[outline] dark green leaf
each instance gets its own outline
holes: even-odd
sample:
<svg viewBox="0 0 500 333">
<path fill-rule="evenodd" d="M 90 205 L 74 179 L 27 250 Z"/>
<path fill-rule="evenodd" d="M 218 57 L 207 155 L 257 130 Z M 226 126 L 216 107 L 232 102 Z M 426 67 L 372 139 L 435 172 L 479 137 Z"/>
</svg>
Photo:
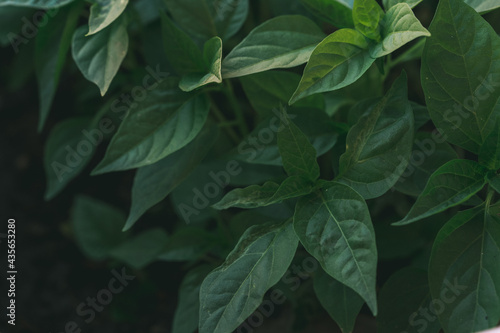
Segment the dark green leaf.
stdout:
<svg viewBox="0 0 500 333">
<path fill-rule="evenodd" d="M 83 26 L 79 27 L 74 33 L 72 43 L 72 54 L 76 64 L 86 79 L 96 84 L 99 88 L 102 96 L 106 93 L 121 64 L 127 53 L 128 47 L 128 37 L 125 19 L 119 19 L 114 22 L 99 34 L 86 36 L 87 27 Z"/>
<path fill-rule="evenodd" d="M 432 35 L 426 42 L 422 59 L 422 84 L 430 114 L 434 123 L 446 137 L 448 141 L 472 152 L 477 153 L 496 123 L 496 119 L 500 111 L 500 100 L 494 88 L 500 86 L 500 38 L 490 25 L 477 13 L 470 7 L 460 0 L 442 0 L 439 4 L 435 17 L 429 28 Z"/>
<path fill-rule="evenodd" d="M 248 0 L 165 0 L 166 5 L 176 23 L 185 31 L 198 39 L 205 40 L 218 35 L 221 39 L 225 40 L 234 35 L 242 26 L 247 16 L 249 7 Z"/>
<path fill-rule="evenodd" d="M 72 226 L 76 240 L 78 244 L 86 256 L 96 260 L 101 260 L 107 258 L 112 250 L 124 242 L 128 235 L 121 232 L 123 226 L 125 221 L 125 215 L 119 210 L 101 201 L 85 196 L 78 196 L 75 200 L 71 215 Z"/>
<path fill-rule="evenodd" d="M 280 130 L 280 120 L 283 116 L 276 108 L 273 115 L 260 123 L 239 145 L 237 149 L 238 154 L 233 157 L 237 159 L 249 163 L 271 165 L 282 165 L 282 159 L 280 155 L 277 143 L 277 134 Z M 323 155 L 335 145 L 339 130 L 335 123 L 323 112 L 319 110 L 306 108 L 297 109 L 292 107 L 288 112 L 291 119 L 307 137 L 317 152 L 317 156 Z"/>
<path fill-rule="evenodd" d="M 321 269 L 319 269 L 315 274 L 313 281 L 314 290 L 317 297 L 323 307 L 327 311 L 330 316 L 339 326 L 344 333 L 349 333 L 353 331 L 356 318 L 364 302 L 360 296 L 350 288 L 334 279 Z"/>
<path fill-rule="evenodd" d="M 45 200 L 50 200 L 63 190 L 68 183 L 82 172 L 92 158 L 95 152 L 97 144 L 103 140 L 103 134 L 97 130 L 89 130 L 89 126 L 91 119 L 87 117 L 67 119 L 56 125 L 52 130 L 47 140 L 45 145 L 44 164 L 47 182 L 47 186 L 45 194 Z"/>
<path fill-rule="evenodd" d="M 365 198 L 374 198 L 380 196 L 389 190 L 397 181 L 406 168 L 410 157 L 413 140 L 414 122 L 412 108 L 407 98 L 407 78 L 404 72 L 394 83 L 389 91 L 375 106 L 369 113 L 360 118 L 358 122 L 348 133 L 346 151 L 340 158 L 340 173 L 337 177 L 339 181 L 347 184 L 353 188 Z"/>
<path fill-rule="evenodd" d="M 462 203 L 466 201 L 483 188 L 486 182 L 487 169 L 476 162 L 468 160 L 452 160 L 441 167 L 432 174 L 423 191 L 410 211 L 404 219 L 394 224 L 397 225 L 405 225 L 435 214 Z"/>
<path fill-rule="evenodd" d="M 351 288 L 365 300 L 372 311 L 376 316 L 377 308 L 375 284 L 376 280 L 377 253 L 375 241 L 375 235 L 367 206 L 363 198 L 351 188 L 343 184 L 323 182 L 323 187 L 316 192 L 300 199 L 296 206 L 294 218 L 294 228 L 301 242 L 309 253 L 313 255 L 320 263 L 327 273 L 340 282 Z"/>
<path fill-rule="evenodd" d="M 134 179 L 132 190 L 132 203 L 130 211 L 124 230 L 131 228 L 135 223 L 147 210 L 167 197 L 197 166 L 209 151 L 209 149 L 217 137 L 217 127 L 213 125 L 208 124 L 191 143 L 180 150 L 165 158 L 153 164 L 139 168 Z"/>
<path fill-rule="evenodd" d="M 491 133 L 485 138 L 484 142 L 481 146 L 479 152 L 479 162 L 483 165 L 492 170 L 496 170 L 500 169 L 500 118 L 497 118 L 497 122 Z"/>
<path fill-rule="evenodd" d="M 213 267 L 209 265 L 203 265 L 189 271 L 184 278 L 179 289 L 179 299 L 177 307 L 175 311 L 173 322 L 172 333 L 194 333 L 198 327 L 199 317 L 199 309 L 200 305 L 199 300 L 199 295 L 201 284 Z"/>
<path fill-rule="evenodd" d="M 149 90 L 144 100 L 138 104 L 132 105 L 118 130 L 108 147 L 105 157 L 93 171 L 93 175 L 107 172 L 125 170 L 149 165 L 157 162 L 184 147 L 196 137 L 205 123 L 209 110 L 209 103 L 205 95 L 195 95 L 182 92 L 178 87 L 178 81 L 173 78 L 168 78 L 157 85 L 154 90 Z"/>
<path fill-rule="evenodd" d="M 259 114 L 263 118 L 272 115 L 272 111 L 279 108 L 282 105 L 286 105 L 293 94 L 300 81 L 300 75 L 291 72 L 279 71 L 268 71 L 251 75 L 240 78 L 243 88 L 248 99 L 252 106 Z M 319 109 L 324 109 L 325 104 L 323 96 L 318 95 L 314 95 L 297 102 L 294 106 L 299 107 L 307 107 Z"/>
<path fill-rule="evenodd" d="M 222 74 L 224 78 L 229 78 L 242 76 L 265 71 L 277 68 L 286 68 L 298 66 L 308 61 L 312 51 L 325 35 L 314 22 L 305 17 L 297 15 L 291 16 L 281 16 L 268 20 L 251 31 L 249 35 L 229 53 L 222 63 Z"/>
<path fill-rule="evenodd" d="M 354 0 L 299 0 L 306 8 L 319 17 L 337 27 L 342 28 L 353 28 L 354 26 L 352 16 L 352 12 L 353 4 Z"/>
<path fill-rule="evenodd" d="M 161 22 L 163 43 L 167 60 L 179 74 L 185 74 L 201 72 L 205 71 L 205 66 L 202 53 L 198 48 L 194 41 L 183 31 L 176 27 L 171 21 L 165 13 L 161 12 Z"/>
<path fill-rule="evenodd" d="M 222 49 L 222 40 L 218 37 L 214 37 L 204 44 L 203 58 L 206 68 L 206 72 L 190 74 L 183 76 L 178 86 L 184 91 L 188 92 L 210 83 L 221 83 L 222 81 L 221 71 Z"/>
<path fill-rule="evenodd" d="M 285 179 L 281 185 L 270 181 L 261 186 L 257 185 L 252 185 L 246 188 L 234 190 L 225 195 L 223 199 L 213 206 L 215 208 L 221 210 L 232 207 L 245 208 L 254 208 L 278 203 L 288 199 L 308 194 L 312 191 L 312 182 L 306 178 L 296 175 Z"/>
<path fill-rule="evenodd" d="M 282 120 L 281 124 L 282 128 L 278 133 L 277 140 L 279 151 L 282 158 L 283 167 L 289 176 L 302 176 L 314 182 L 320 175 L 319 165 L 317 164 L 316 157 L 317 153 L 305 134 L 291 121 L 284 109 L 282 109 Z"/>
<path fill-rule="evenodd" d="M 342 29 L 336 31 L 324 39 L 314 50 L 311 55 L 303 74 L 300 84 L 288 104 L 292 104 L 300 99 L 316 93 L 331 91 L 339 89 L 349 85 L 354 82 L 365 73 L 375 60 L 370 56 L 368 51 L 369 45 L 366 39 L 360 32 L 350 29 Z"/>
<path fill-rule="evenodd" d="M 395 189 L 402 193 L 414 196 L 420 195 L 424 189 L 427 182 L 430 177 L 439 167 L 452 160 L 458 158 L 456 151 L 451 147 L 437 131 L 431 133 L 425 132 L 418 132 L 415 137 L 412 154 L 410 158 L 410 162 L 405 170 L 395 185 Z"/>
<path fill-rule="evenodd" d="M 222 265 L 210 273 L 203 282 L 200 292 L 200 320 L 199 333 L 229 333 L 236 329 L 261 303 L 264 295 L 269 289 L 281 279 L 291 262 L 295 253 L 298 242 L 297 238 L 293 231 L 292 223 L 287 223 L 277 225 L 262 225 L 254 226 L 247 230 L 234 249 L 228 256 Z"/>
<path fill-rule="evenodd" d="M 44 19 L 49 22 L 39 28 L 36 40 L 35 53 L 35 60 L 36 74 L 38 83 L 40 104 L 40 115 L 38 128 L 40 132 L 43 128 L 51 108 L 52 104 L 58 85 L 60 76 L 66 60 L 68 51 L 71 43 L 71 39 L 74 32 L 81 6 L 72 6 L 62 9 L 58 15 L 52 16 L 48 14 L 44 14 Z"/>
<path fill-rule="evenodd" d="M 500 318 L 500 220 L 498 216 L 499 211 L 497 207 L 487 207 L 482 206 L 459 213 L 446 224 L 440 232 L 434 245 L 429 266 L 429 278 L 431 293 L 435 299 L 440 299 L 442 306 L 437 313 L 445 331 L 460 333 L 477 332 L 496 326 Z"/>
<path fill-rule="evenodd" d="M 95 34 L 110 25 L 114 21 L 118 18 L 125 9 L 128 3 L 128 0 L 91 0 L 94 2 L 90 9 L 89 26 L 89 30 L 87 35 Z"/>
</svg>

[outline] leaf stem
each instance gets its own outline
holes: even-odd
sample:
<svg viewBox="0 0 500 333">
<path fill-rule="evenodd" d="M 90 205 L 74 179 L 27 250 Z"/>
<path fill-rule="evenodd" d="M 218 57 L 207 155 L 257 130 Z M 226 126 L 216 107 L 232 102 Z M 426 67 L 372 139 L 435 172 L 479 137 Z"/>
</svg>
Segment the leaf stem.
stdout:
<svg viewBox="0 0 500 333">
<path fill-rule="evenodd" d="M 236 119 L 238 122 L 239 129 L 242 135 L 245 137 L 249 134 L 249 131 L 245 120 L 243 111 L 238 102 L 234 94 L 234 91 L 232 85 L 229 80 L 225 80 L 226 84 L 224 84 L 223 89 L 224 87 L 224 92 L 228 100 L 231 107 L 234 111 L 236 116 Z"/>
<path fill-rule="evenodd" d="M 228 121 L 211 96 L 209 96 L 210 101 L 211 105 L 211 108 L 215 117 L 216 117 L 219 122 L 219 126 L 224 128 L 227 132 L 227 134 L 228 134 L 235 144 L 237 144 L 241 141 L 239 137 L 232 127 L 226 125 L 230 123 L 229 121 Z"/>
</svg>

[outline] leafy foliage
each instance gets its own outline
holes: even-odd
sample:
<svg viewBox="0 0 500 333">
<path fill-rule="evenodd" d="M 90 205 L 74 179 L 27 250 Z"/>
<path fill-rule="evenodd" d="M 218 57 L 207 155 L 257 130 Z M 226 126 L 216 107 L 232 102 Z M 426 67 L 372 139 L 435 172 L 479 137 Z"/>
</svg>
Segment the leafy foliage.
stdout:
<svg viewBox="0 0 500 333">
<path fill-rule="evenodd" d="M 290 302 L 300 322 L 305 304 L 325 308 L 308 319 L 329 315 L 344 332 L 352 332 L 357 320 L 376 320 L 378 332 L 474 332 L 494 327 L 500 320 L 500 82 L 500 49 L 498 1 L 439 0 L 435 14 L 431 3 L 418 0 L 295 0 L 291 1 L 205 0 L 130 1 L 125 0 L 63 1 L 40 0 L 0 0 L 0 44 L 23 50 L 33 37 L 35 62 L 25 75 L 35 72 L 39 98 L 39 130 L 47 132 L 45 144 L 46 200 L 55 199 L 72 181 L 89 173 L 106 184 L 111 172 L 123 171 L 124 184 L 131 184 L 131 194 L 104 200 L 78 194 L 71 210 L 71 232 L 67 232 L 90 260 L 120 262 L 136 270 L 148 270 L 148 264 L 168 265 L 174 261 L 185 272 L 172 325 L 173 333 L 227 333 L 256 327 L 249 317 Z M 27 37 L 30 26 L 19 26 L 11 16 L 26 16 L 33 12 L 30 8 L 42 9 L 35 33 Z M 74 100 L 75 110 L 58 111 L 67 95 Z M 306 272 L 297 270 L 300 260 L 314 268 Z M 24 79 L 21 74 L 8 88 L 16 87 Z M 71 185 L 86 194 L 79 181 Z M 312 279 L 296 292 L 302 281 Z M 426 18 L 434 17 L 428 29 Z"/>
</svg>

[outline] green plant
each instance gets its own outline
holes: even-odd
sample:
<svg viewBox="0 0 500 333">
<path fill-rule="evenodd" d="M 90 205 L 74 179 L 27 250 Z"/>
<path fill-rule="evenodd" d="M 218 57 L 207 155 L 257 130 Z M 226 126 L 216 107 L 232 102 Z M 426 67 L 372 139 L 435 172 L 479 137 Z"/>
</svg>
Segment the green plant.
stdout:
<svg viewBox="0 0 500 333">
<path fill-rule="evenodd" d="M 78 101 L 87 106 L 53 126 L 46 144 L 47 201 L 53 198 L 90 163 L 100 142 L 112 137 L 104 156 L 91 175 L 136 169 L 129 216 L 100 201 L 81 195 L 75 202 L 72 219 L 74 235 L 86 255 L 96 260 L 115 259 L 139 270 L 155 260 L 188 262 L 173 325 L 173 332 L 225 333 L 251 331 L 257 324 L 245 320 L 257 311 L 268 316 L 287 298 L 300 312 L 302 296 L 323 307 L 344 332 L 351 332 L 360 310 L 377 316 L 378 332 L 475 332 L 495 326 L 500 322 L 500 176 L 500 36 L 481 15 L 500 7 L 498 1 L 440 0 L 428 30 L 411 10 L 422 0 L 384 0 L 382 6 L 374 0 L 318 0 L 284 1 L 210 0 L 125 1 L 101 0 L 93 2 L 89 13 L 81 1 L 33 1 L 9 0 L 0 4 L 47 9 L 47 23 L 39 26 L 34 44 L 40 100 L 40 131 L 44 128 L 69 52 L 82 75 L 97 86 L 101 95 L 113 95 L 102 103 L 95 87 L 82 85 Z M 289 267 L 305 261 L 315 268 L 299 275 L 301 280 L 312 278 L 303 296 L 282 291 L 290 287 Z M 168 211 L 171 220 L 165 228 L 152 228 L 135 235 L 129 231 L 141 217 L 157 221 L 159 211 Z M 29 42 L 28 37 L 10 33 L 6 38 L 16 49 Z M 88 24 L 78 26 L 83 14 L 88 14 Z M 6 11 L 21 10 L 17 7 L 1 7 Z"/>
</svg>

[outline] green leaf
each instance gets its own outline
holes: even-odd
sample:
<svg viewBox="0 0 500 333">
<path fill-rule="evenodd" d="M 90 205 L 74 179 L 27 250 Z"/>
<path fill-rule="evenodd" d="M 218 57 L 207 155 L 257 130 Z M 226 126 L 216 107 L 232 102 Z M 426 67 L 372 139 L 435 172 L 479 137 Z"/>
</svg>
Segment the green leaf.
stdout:
<svg viewBox="0 0 500 333">
<path fill-rule="evenodd" d="M 319 178 L 320 172 L 319 166 L 316 160 L 316 151 L 306 136 L 290 119 L 285 109 L 282 109 L 282 120 L 281 124 L 282 128 L 277 135 L 277 141 L 280 154 L 282 158 L 283 167 L 289 176 L 302 176 L 312 181 L 314 181 Z"/>
<path fill-rule="evenodd" d="M 407 4 L 412 8 L 416 7 L 422 0 L 382 0 L 384 8 L 387 10 L 396 5 L 401 3 L 405 3 Z"/>
<path fill-rule="evenodd" d="M 263 118 L 272 115 L 273 109 L 277 109 L 282 105 L 286 105 L 290 99 L 299 83 L 301 77 L 295 73 L 275 70 L 277 71 L 268 71 L 247 76 L 240 78 L 243 89 L 251 105 L 259 114 Z M 297 102 L 294 106 L 299 107 L 306 107 L 320 109 L 324 109 L 325 105 L 323 96 L 319 95 L 314 95 Z"/>
<path fill-rule="evenodd" d="M 360 296 L 350 288 L 334 279 L 321 269 L 320 269 L 314 274 L 313 284 L 314 290 L 317 297 L 323 307 L 327 311 L 330 316 L 339 326 L 343 332 L 348 333 L 352 332 L 354 327 L 355 321 L 364 302 Z"/>
<path fill-rule="evenodd" d="M 127 53 L 128 47 L 128 37 L 125 20 L 119 19 L 96 35 L 86 36 L 87 27 L 83 26 L 79 27 L 74 33 L 72 43 L 72 54 L 76 64 L 86 79 L 96 84 L 99 88 L 102 96 L 106 93 L 124 58 Z"/>
<path fill-rule="evenodd" d="M 497 118 L 497 122 L 491 133 L 486 137 L 484 142 L 481 146 L 479 152 L 479 163 L 483 165 L 492 170 L 496 170 L 500 169 L 500 118 Z"/>
<path fill-rule="evenodd" d="M 464 0 L 464 2 L 473 8 L 479 13 L 485 13 L 493 10 L 497 8 L 500 8 L 500 4 L 498 1 L 494 0 Z"/>
<path fill-rule="evenodd" d="M 405 2 L 394 6 L 388 10 L 380 24 L 382 27 L 381 35 L 383 40 L 370 48 L 370 55 L 374 58 L 380 58 L 393 52 L 409 42 L 419 37 L 426 36 L 430 36 L 430 33 L 424 28 L 411 9 Z"/>
<path fill-rule="evenodd" d="M 120 16 L 125 9 L 128 3 L 128 0 L 92 0 L 93 3 L 90 9 L 89 26 L 89 30 L 87 35 L 91 35 L 96 33 L 102 30 L 108 26 Z"/>
<path fill-rule="evenodd" d="M 331 276 L 343 284 L 351 288 L 363 298 L 375 316 L 377 312 L 376 292 L 375 288 L 376 280 L 377 253 L 375 239 L 375 235 L 367 205 L 362 197 L 348 186 L 334 182 L 322 182 L 323 187 L 316 192 L 300 199 L 295 208 L 294 223 L 295 230 L 301 242 L 309 253 L 313 255 L 320 263 L 324 270 Z"/>
<path fill-rule="evenodd" d="M 233 155 L 235 159 L 243 161 L 247 163 L 282 166 L 282 160 L 277 143 L 277 134 L 280 130 L 280 120 L 283 116 L 276 108 L 273 115 L 260 123 L 239 145 L 237 149 L 238 154 Z M 292 120 L 307 137 L 317 152 L 317 156 L 321 156 L 331 149 L 335 144 L 337 140 L 338 127 L 325 113 L 319 110 L 307 108 L 301 109 L 291 108 L 289 111 L 289 116 Z"/>
<path fill-rule="evenodd" d="M 218 37 L 214 37 L 206 42 L 204 46 L 203 59 L 206 65 L 206 71 L 201 73 L 191 74 L 183 76 L 178 86 L 184 91 L 188 92 L 210 83 L 221 83 L 222 81 L 221 69 L 222 51 L 222 40 Z"/>
<path fill-rule="evenodd" d="M 352 12 L 353 4 L 354 0 L 300 0 L 301 3 L 310 11 L 322 19 L 330 23 L 334 26 L 340 28 L 354 28 L 354 23 L 352 17 Z"/>
<path fill-rule="evenodd" d="M 498 207 L 487 207 L 481 206 L 457 214 L 440 231 L 434 244 L 429 266 L 429 280 L 432 297 L 440 299 L 445 303 L 438 315 L 445 331 L 460 333 L 477 332 L 496 326 L 500 318 L 500 223 Z"/>
<path fill-rule="evenodd" d="M 202 284 L 200 292 L 200 318 L 199 333 L 228 333 L 234 330 L 261 304 L 264 294 L 281 279 L 291 262 L 295 253 L 298 241 L 290 222 L 278 225 L 261 225 L 253 226 L 244 233 L 234 250 L 230 253 L 223 264 L 209 274 Z"/>
<path fill-rule="evenodd" d="M 144 100 L 129 110 L 121 125 L 109 144 L 105 157 L 93 171 L 92 175 L 101 174 L 107 172 L 131 169 L 153 164 L 184 147 L 195 138 L 202 128 L 207 118 L 209 110 L 209 103 L 205 95 L 195 95 L 182 92 L 178 87 L 178 81 L 174 78 L 167 78 L 158 85 L 154 90 L 148 91 Z"/>
<path fill-rule="evenodd" d="M 217 36 L 224 40 L 228 39 L 236 33 L 241 27 L 246 19 L 249 8 L 248 0 L 240 0 L 236 1 L 230 0 L 165 0 L 165 3 L 175 22 L 185 31 L 194 37 L 204 40 Z"/>
<path fill-rule="evenodd" d="M 352 127 L 347 136 L 346 152 L 340 158 L 340 172 L 338 176 L 338 181 L 347 184 L 353 188 L 365 198 L 374 198 L 382 195 L 393 186 L 404 171 L 409 162 L 413 140 L 414 122 L 412 108 L 407 98 L 407 78 L 404 72 L 394 83 L 389 91 L 375 106 L 369 113 L 362 116 L 356 125 Z"/>
<path fill-rule="evenodd" d="M 325 35 L 317 25 L 309 19 L 305 17 L 297 15 L 290 16 L 281 16 L 268 20 L 251 31 L 249 35 L 228 54 L 222 63 L 222 74 L 223 78 L 229 78 L 238 77 L 277 68 L 286 68 L 298 66 L 308 61 L 312 51 Z"/>
<path fill-rule="evenodd" d="M 172 333 L 192 333 L 197 330 L 199 321 L 199 310 L 200 304 L 199 299 L 199 295 L 201 284 L 208 274 L 213 268 L 211 265 L 201 265 L 189 271 L 184 278 L 180 286 L 179 291 L 178 304 L 175 310 L 172 329 Z"/>
<path fill-rule="evenodd" d="M 147 210 L 167 197 L 197 166 L 202 161 L 217 138 L 218 131 L 216 125 L 208 124 L 191 143 L 180 150 L 165 158 L 153 164 L 139 168 L 135 176 L 132 191 L 132 202 L 130 212 L 124 228 L 126 230 L 132 227 L 135 223 Z"/>
<path fill-rule="evenodd" d="M 75 0 L 0 0 L 0 6 L 10 6 L 29 7 L 43 9 L 49 9 L 61 7 Z"/>
<path fill-rule="evenodd" d="M 125 219 L 125 215 L 119 210 L 101 201 L 85 196 L 77 196 L 71 211 L 71 219 L 73 231 L 78 245 L 86 256 L 95 260 L 102 260 L 108 257 L 111 250 L 124 242 L 129 234 L 121 232 Z"/>
<path fill-rule="evenodd" d="M 298 175 L 285 179 L 281 185 L 270 181 L 261 186 L 257 185 L 252 185 L 245 188 L 233 190 L 227 194 L 216 204 L 213 207 L 219 210 L 227 209 L 231 207 L 246 208 L 254 208 L 278 203 L 288 199 L 308 194 L 312 191 L 312 182 L 306 178 Z"/>
<path fill-rule="evenodd" d="M 477 153 L 496 123 L 496 118 L 500 112 L 500 100 L 494 88 L 500 86 L 500 38 L 490 25 L 477 13 L 470 7 L 460 0 L 442 0 L 439 4 L 435 17 L 431 24 L 429 29 L 432 35 L 427 41 L 423 53 L 421 74 L 423 87 L 429 112 L 434 123 L 446 137 L 448 141 L 472 152 Z"/>
<path fill-rule="evenodd" d="M 488 169 L 480 165 L 476 162 L 468 160 L 452 160 L 441 167 L 432 174 L 423 191 L 405 218 L 393 225 L 403 225 L 411 223 L 443 211 L 449 208 L 460 204 L 466 201 L 483 188 L 486 183 L 486 177 Z"/>
<path fill-rule="evenodd" d="M 356 30 L 360 32 L 365 36 L 379 43 L 381 38 L 380 32 L 380 28 L 379 24 L 385 13 L 375 0 L 355 0 L 354 3 L 352 14 L 353 19 Z"/>
<path fill-rule="evenodd" d="M 404 332 L 411 333 L 438 333 L 441 328 L 439 322 L 434 316 L 430 317 L 433 320 L 429 320 L 429 312 L 433 299 L 431 298 L 427 276 L 427 272 L 417 268 L 409 267 L 401 270 L 392 275 L 384 285 L 380 292 L 379 299 L 380 311 L 377 317 L 377 332 L 382 333 Z"/>
<path fill-rule="evenodd" d="M 110 256 L 130 266 L 135 269 L 142 269 L 155 260 L 168 241 L 168 237 L 164 230 L 160 228 L 154 228 L 143 232 L 131 239 L 123 243 L 119 246 L 115 248 L 110 252 Z"/>
<path fill-rule="evenodd" d="M 171 66 L 180 74 L 187 74 L 201 72 L 205 71 L 205 65 L 202 52 L 198 48 L 194 41 L 183 31 L 174 25 L 165 13 L 160 12 L 161 18 L 162 39 L 165 51 L 166 57 Z"/>
<path fill-rule="evenodd" d="M 350 29 L 342 29 L 336 31 L 327 37 L 316 47 L 312 53 L 304 71 L 300 84 L 289 102 L 290 105 L 302 98 L 318 93 L 336 90 L 352 84 L 365 73 L 375 60 L 369 54 L 368 49 L 369 45 L 366 39 L 360 32 Z"/>
<path fill-rule="evenodd" d="M 45 144 L 44 165 L 47 182 L 47 188 L 44 196 L 45 200 L 49 200 L 53 198 L 63 190 L 68 183 L 82 172 L 94 155 L 96 148 L 96 143 L 103 139 L 103 135 L 99 131 L 97 139 L 94 135 L 90 135 L 93 141 L 88 140 L 84 133 L 91 133 L 96 131 L 88 131 L 89 125 L 92 120 L 88 117 L 79 117 L 65 120 L 57 124 L 52 130 Z"/>
<path fill-rule="evenodd" d="M 397 191 L 408 195 L 417 196 L 421 194 L 432 174 L 440 167 L 451 160 L 458 159 L 457 153 L 449 144 L 445 142 L 443 137 L 439 135 L 439 132 L 435 131 L 431 133 L 425 132 L 420 132 L 416 133 L 412 154 L 410 158 L 408 166 L 394 186 Z"/>
<path fill-rule="evenodd" d="M 500 176 L 498 175 L 495 176 L 488 179 L 489 185 L 498 193 L 500 193 Z"/>
<path fill-rule="evenodd" d="M 51 108 L 54 97 L 56 93 L 62 69 L 63 69 L 67 55 L 71 42 L 72 35 L 75 30 L 81 8 L 79 5 L 73 6 L 62 9 L 59 14 L 52 17 L 45 13 L 43 18 L 49 22 L 38 29 L 35 47 L 35 62 L 36 74 L 38 85 L 40 104 L 40 115 L 38 127 L 40 132 L 43 128 Z"/>
</svg>

